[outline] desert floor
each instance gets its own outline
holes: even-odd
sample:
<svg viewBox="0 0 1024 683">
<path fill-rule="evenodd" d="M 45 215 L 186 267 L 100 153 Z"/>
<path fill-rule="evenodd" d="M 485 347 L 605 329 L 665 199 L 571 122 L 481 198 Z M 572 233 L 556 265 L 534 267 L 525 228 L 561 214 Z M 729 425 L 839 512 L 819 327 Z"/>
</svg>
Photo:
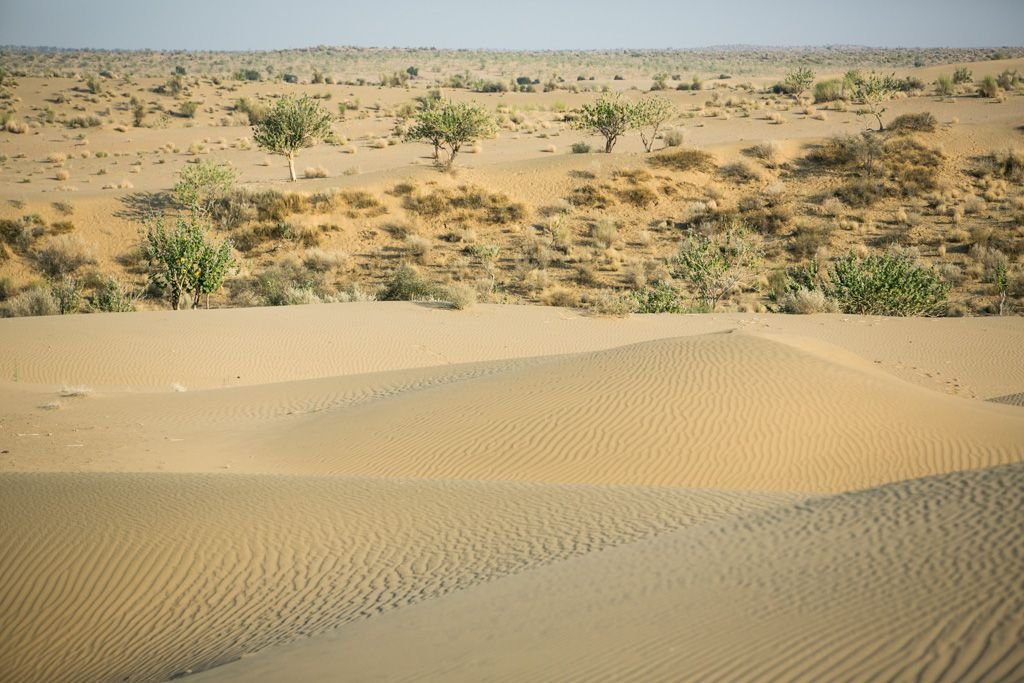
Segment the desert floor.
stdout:
<svg viewBox="0 0 1024 683">
<path fill-rule="evenodd" d="M 197 680 L 633 680 L 841 679 L 1012 680 L 1024 675 L 1022 554 L 1024 519 L 1024 326 L 1019 318 L 907 319 L 743 314 L 634 316 L 626 320 L 593 318 L 560 308 L 483 305 L 463 312 L 428 304 L 370 302 L 254 309 L 106 314 L 1 320 L 0 328 L 0 668 L 11 681 L 160 681 L 194 671 Z"/>
</svg>

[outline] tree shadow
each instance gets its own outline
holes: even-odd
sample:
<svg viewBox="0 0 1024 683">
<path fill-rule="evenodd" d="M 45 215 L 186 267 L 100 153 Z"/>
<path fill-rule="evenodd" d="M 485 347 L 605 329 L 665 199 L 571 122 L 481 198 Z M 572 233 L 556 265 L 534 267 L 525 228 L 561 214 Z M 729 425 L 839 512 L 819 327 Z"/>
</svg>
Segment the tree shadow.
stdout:
<svg viewBox="0 0 1024 683">
<path fill-rule="evenodd" d="M 175 208 L 176 204 L 171 193 L 163 191 L 161 192 L 136 192 L 121 197 L 122 208 L 113 214 L 117 217 L 142 222 L 152 217 L 165 215 L 169 210 Z"/>
</svg>

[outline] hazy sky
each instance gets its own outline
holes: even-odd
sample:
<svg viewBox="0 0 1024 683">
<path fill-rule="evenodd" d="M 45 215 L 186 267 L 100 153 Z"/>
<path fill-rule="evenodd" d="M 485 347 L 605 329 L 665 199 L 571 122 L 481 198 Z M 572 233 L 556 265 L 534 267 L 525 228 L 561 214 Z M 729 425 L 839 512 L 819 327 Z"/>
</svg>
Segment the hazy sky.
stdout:
<svg viewBox="0 0 1024 683">
<path fill-rule="evenodd" d="M 999 46 L 1024 44 L 1024 0 L 700 0 L 696 2 L 663 0 L 513 0 L 502 2 L 483 0 L 245 0 L 0 0 L 0 44 L 68 47 L 239 50 L 302 47 L 321 45 L 401 46 L 544 49 L 695 47 L 726 44 L 793 45 L 852 44 L 878 46 Z"/>
</svg>

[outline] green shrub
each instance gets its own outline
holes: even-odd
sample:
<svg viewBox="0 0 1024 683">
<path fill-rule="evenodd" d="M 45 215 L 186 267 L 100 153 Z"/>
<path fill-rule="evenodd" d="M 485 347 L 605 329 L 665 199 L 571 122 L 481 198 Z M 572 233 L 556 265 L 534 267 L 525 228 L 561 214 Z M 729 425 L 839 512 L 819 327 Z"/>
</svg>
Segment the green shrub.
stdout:
<svg viewBox="0 0 1024 683">
<path fill-rule="evenodd" d="M 952 77 L 953 84 L 958 84 L 968 83 L 973 80 L 971 71 L 965 67 L 961 67 L 956 69 L 955 70 Z"/>
<path fill-rule="evenodd" d="M 939 76 L 936 81 L 936 91 L 939 96 L 950 97 L 956 94 L 957 90 L 953 77 L 944 74 Z"/>
<path fill-rule="evenodd" d="M 411 266 L 403 265 L 394 272 L 391 279 L 381 290 L 376 298 L 381 301 L 400 301 L 431 300 L 443 298 L 444 293 L 442 288 L 422 277 L 416 269 Z"/>
<path fill-rule="evenodd" d="M 844 82 L 839 79 L 831 79 L 818 82 L 814 87 L 814 99 L 815 103 L 827 103 L 843 99 L 844 95 Z"/>
<path fill-rule="evenodd" d="M 815 75 L 813 71 L 808 68 L 799 68 L 787 74 L 784 83 L 788 92 L 799 97 L 804 92 L 813 84 Z"/>
<path fill-rule="evenodd" d="M 250 125 L 254 126 L 263 122 L 269 113 L 269 108 L 258 102 L 254 102 L 246 98 L 241 98 L 234 104 L 234 109 L 246 115 Z"/>
<path fill-rule="evenodd" d="M 82 293 L 78 280 L 65 274 L 51 285 L 51 291 L 52 297 L 56 304 L 59 313 L 63 315 L 76 313 L 80 310 L 82 302 Z"/>
<path fill-rule="evenodd" d="M 635 304 L 635 312 L 640 313 L 679 313 L 683 312 L 683 306 L 677 292 L 667 282 L 659 281 L 652 286 L 637 290 L 632 293 Z"/>
<path fill-rule="evenodd" d="M 842 313 L 895 316 L 934 315 L 941 313 L 945 306 L 948 287 L 935 269 L 917 266 L 908 255 L 896 251 L 862 258 L 851 252 L 838 260 L 829 268 L 829 281 L 824 290 L 825 295 L 836 301 Z"/>
<path fill-rule="evenodd" d="M 1001 89 L 995 77 L 990 75 L 985 76 L 978 88 L 978 94 L 983 97 L 992 98 L 998 97 L 1001 93 Z"/>
<path fill-rule="evenodd" d="M 162 217 L 155 220 L 143 237 L 142 250 L 150 270 L 150 279 L 156 286 L 165 291 L 173 309 L 178 310 L 183 295 L 191 294 L 193 308 L 198 307 L 201 295 L 209 295 L 219 289 L 233 264 L 230 241 L 225 240 L 218 243 L 207 241 L 202 225 L 194 215 L 189 218 L 179 217 L 173 230 L 168 230 Z"/>
<path fill-rule="evenodd" d="M 256 295 L 258 304 L 268 306 L 282 306 L 318 303 L 325 297 L 323 274 L 307 268 L 296 259 L 289 257 L 282 260 L 261 270 L 244 285 Z"/>
<path fill-rule="evenodd" d="M 674 275 L 687 283 L 695 294 L 699 309 L 712 313 L 723 298 L 747 285 L 752 278 L 763 254 L 759 247 L 745 229 L 731 225 L 723 231 L 711 237 L 696 233 L 683 242 L 674 260 Z"/>
<path fill-rule="evenodd" d="M 570 149 L 573 154 L 586 154 L 591 152 L 592 148 L 588 143 L 582 142 L 576 142 L 571 145 Z"/>
<path fill-rule="evenodd" d="M 232 190 L 237 177 L 237 172 L 226 164 L 218 164 L 210 160 L 203 160 L 196 164 L 187 164 L 180 173 L 178 181 L 173 190 L 178 203 L 185 209 L 208 215 L 216 201 L 227 196 Z"/>
<path fill-rule="evenodd" d="M 92 304 L 96 310 L 104 312 L 129 312 L 136 310 L 136 302 L 140 296 L 138 292 L 131 290 L 114 278 L 107 278 L 93 297 Z"/>
</svg>

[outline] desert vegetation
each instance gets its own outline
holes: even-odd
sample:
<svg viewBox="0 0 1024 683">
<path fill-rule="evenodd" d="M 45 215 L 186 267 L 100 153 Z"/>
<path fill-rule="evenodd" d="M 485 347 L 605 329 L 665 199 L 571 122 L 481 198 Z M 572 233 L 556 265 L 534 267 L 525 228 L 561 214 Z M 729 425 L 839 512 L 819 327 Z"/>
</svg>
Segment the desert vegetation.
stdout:
<svg viewBox="0 0 1024 683">
<path fill-rule="evenodd" d="M 234 267 L 223 272 L 223 285 L 200 293 L 205 305 L 218 306 L 344 301 L 385 295 L 404 267 L 438 292 L 462 291 L 464 300 L 565 304 L 609 311 L 791 310 L 844 310 L 836 291 L 826 286 L 849 253 L 871 264 L 892 254 L 936 274 L 946 295 L 923 315 L 1006 314 L 1020 310 L 1023 209 L 1020 155 L 1013 140 L 979 155 L 962 152 L 958 108 L 975 117 L 1013 110 L 1023 86 L 1013 67 L 980 52 L 918 52 L 912 61 L 938 64 L 930 78 L 915 77 L 899 51 L 857 54 L 781 52 L 779 74 L 756 80 L 742 52 L 727 55 L 727 68 L 704 69 L 696 52 L 688 68 L 668 68 L 665 54 L 651 52 L 641 69 L 601 68 L 611 57 L 595 52 L 593 75 L 559 76 L 557 53 L 543 67 L 530 56 L 512 66 L 485 56 L 482 68 L 455 70 L 465 55 L 447 55 L 443 67 L 426 68 L 437 55 L 379 53 L 374 74 L 357 75 L 343 50 L 308 54 L 309 68 L 282 52 L 271 73 L 232 54 L 223 73 L 197 65 L 148 76 L 141 55 L 135 77 L 119 77 L 115 62 L 70 77 L 17 66 L 24 55 L 14 50 L 3 92 L 16 93 L 29 82 L 43 87 L 39 106 L 4 100 L 5 137 L 23 146 L 46 127 L 64 130 L 64 142 L 42 153 L 4 153 L 9 201 L 2 209 L 4 300 L 73 290 L 79 305 L 4 307 L 5 312 L 108 310 L 99 300 L 117 282 L 135 307 L 170 305 L 174 287 L 150 278 L 136 234 L 161 221 L 196 220 L 214 243 L 228 245 Z M 754 270 L 712 298 L 678 261 L 682 246 L 714 244 L 733 228 L 757 242 Z M 487 171 L 534 155 L 553 161 L 524 185 Z M 112 217 L 122 238 L 98 248 L 94 243 L 97 209 L 79 210 L 98 191 L 109 193 L 98 214 Z M 821 285 L 796 292 L 777 283 L 815 262 Z M 268 154 L 288 159 L 290 188 L 279 187 Z M 734 127 L 752 140 L 736 150 L 720 146 Z M 988 60 L 968 67 L 947 61 L 958 55 Z M 127 135 L 143 135 L 137 149 L 120 143 Z M 197 302 L 195 289 L 183 288 L 182 303 Z M 100 55 L 83 52 L 74 55 L 84 65 Z"/>
</svg>

